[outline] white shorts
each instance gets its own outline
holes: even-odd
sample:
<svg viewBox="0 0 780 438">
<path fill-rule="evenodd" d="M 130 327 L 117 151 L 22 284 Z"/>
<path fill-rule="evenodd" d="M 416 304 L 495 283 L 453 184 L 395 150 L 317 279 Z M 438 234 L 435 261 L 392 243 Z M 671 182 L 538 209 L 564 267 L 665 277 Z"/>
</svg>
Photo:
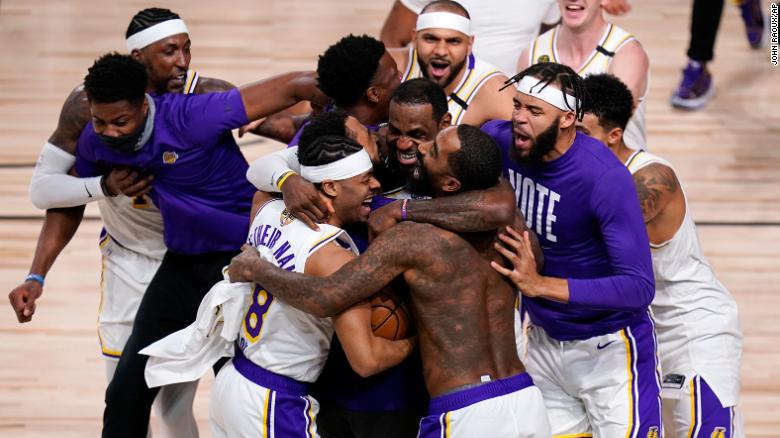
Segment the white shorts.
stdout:
<svg viewBox="0 0 780 438">
<path fill-rule="evenodd" d="M 553 436 L 636 437 L 662 437 L 660 379 L 652 321 L 648 315 L 618 332 L 583 340 L 569 341 L 557 341 L 548 336 L 542 328 L 531 324 L 528 329 L 527 355 L 524 360 L 527 370 L 542 393 L 548 414 Z"/>
<path fill-rule="evenodd" d="M 101 286 L 101 296 L 98 317 L 98 332 L 102 353 L 107 358 L 118 359 L 130 335 L 137 310 L 148 285 L 152 279 L 161 263 L 161 259 L 154 259 L 123 247 L 108 235 L 105 230 L 101 233 L 100 246 L 102 257 Z"/>
<path fill-rule="evenodd" d="M 510 438 L 546 438 L 550 436 L 550 430 L 541 393 L 527 373 L 522 373 L 506 378 L 493 381 L 433 398 L 429 405 L 429 413 L 420 422 L 419 438 L 469 438 L 473 437 Z"/>
<path fill-rule="evenodd" d="M 307 394 L 307 385 L 268 371 L 254 365 L 242 364 L 233 359 L 220 370 L 213 385 L 210 403 L 210 423 L 212 434 L 215 438 L 255 438 L 259 437 L 276 438 L 317 438 L 316 417 L 319 410 L 319 404 L 315 399 Z"/>
</svg>

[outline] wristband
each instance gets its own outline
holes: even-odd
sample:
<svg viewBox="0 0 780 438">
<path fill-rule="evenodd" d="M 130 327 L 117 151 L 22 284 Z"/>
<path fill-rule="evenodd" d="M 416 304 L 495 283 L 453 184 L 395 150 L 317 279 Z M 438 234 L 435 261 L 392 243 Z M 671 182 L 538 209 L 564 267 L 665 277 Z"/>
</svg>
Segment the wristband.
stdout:
<svg viewBox="0 0 780 438">
<path fill-rule="evenodd" d="M 402 201 L 401 208 L 401 220 L 405 222 L 408 218 L 408 213 L 407 208 L 409 199 L 405 199 Z"/>
<path fill-rule="evenodd" d="M 277 183 L 277 187 L 281 190 L 282 186 L 290 176 L 295 175 L 297 175 L 297 173 L 293 171 L 289 171 L 284 174 L 279 179 Z"/>
<path fill-rule="evenodd" d="M 41 287 L 45 286 L 44 285 L 44 276 L 37 274 L 30 274 L 25 277 L 25 282 L 30 281 L 34 281 L 40 284 Z"/>
</svg>

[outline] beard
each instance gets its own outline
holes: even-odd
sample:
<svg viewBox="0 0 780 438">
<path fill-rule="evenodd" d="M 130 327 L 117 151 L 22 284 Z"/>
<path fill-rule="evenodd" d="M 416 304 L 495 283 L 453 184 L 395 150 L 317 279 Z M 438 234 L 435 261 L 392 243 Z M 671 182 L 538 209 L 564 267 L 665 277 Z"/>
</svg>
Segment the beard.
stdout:
<svg viewBox="0 0 780 438">
<path fill-rule="evenodd" d="M 459 63 L 455 65 L 450 63 L 450 74 L 442 79 L 437 80 L 428 76 L 428 68 L 430 64 L 430 61 L 426 62 L 419 58 L 418 59 L 418 64 L 420 65 L 421 71 L 424 77 L 432 81 L 438 85 L 443 89 L 447 88 L 454 80 L 464 67 L 468 58 L 467 57 Z"/>
<path fill-rule="evenodd" d="M 557 142 L 559 131 L 559 121 L 557 118 L 549 126 L 532 140 L 532 144 L 528 155 L 524 156 L 514 147 L 510 148 L 510 157 L 519 164 L 524 165 L 535 165 L 543 162 L 543 157 L 553 150 Z"/>
<path fill-rule="evenodd" d="M 422 155 L 418 153 L 418 161 L 415 168 L 410 175 L 409 184 L 409 190 L 414 196 L 425 197 L 432 197 L 433 193 L 429 179 L 423 163 L 424 159 Z"/>
</svg>

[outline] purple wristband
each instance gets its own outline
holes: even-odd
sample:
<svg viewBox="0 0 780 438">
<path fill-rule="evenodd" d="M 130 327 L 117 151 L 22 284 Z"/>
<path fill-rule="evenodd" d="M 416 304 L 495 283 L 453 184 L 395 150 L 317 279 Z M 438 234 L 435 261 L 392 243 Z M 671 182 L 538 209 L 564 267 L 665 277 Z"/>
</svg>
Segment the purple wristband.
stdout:
<svg viewBox="0 0 780 438">
<path fill-rule="evenodd" d="M 407 213 L 407 207 L 409 199 L 405 199 L 402 201 L 401 208 L 401 220 L 405 222 L 408 218 Z"/>
</svg>

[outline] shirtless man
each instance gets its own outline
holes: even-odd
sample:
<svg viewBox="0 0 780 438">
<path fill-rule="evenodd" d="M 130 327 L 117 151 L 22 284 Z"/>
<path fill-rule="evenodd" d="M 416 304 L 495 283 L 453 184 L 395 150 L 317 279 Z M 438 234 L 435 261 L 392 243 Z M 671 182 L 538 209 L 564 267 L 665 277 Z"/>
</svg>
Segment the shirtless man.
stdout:
<svg viewBox="0 0 780 438">
<path fill-rule="evenodd" d="M 371 332 L 371 308 L 367 300 L 332 318 L 316 318 L 280 301 L 257 284 L 250 303 L 246 305 L 243 328 L 239 330 L 235 357 L 219 374 L 214 384 L 211 407 L 211 423 L 214 436 L 259 436 L 269 432 L 278 436 L 307 438 L 315 434 L 319 403 L 309 395 L 308 386 L 322 372 L 335 330 L 351 367 L 363 377 L 378 373 L 401 362 L 414 348 L 413 339 L 391 340 L 378 337 Z M 327 135 L 310 142 L 301 142 L 299 157 L 303 175 L 316 182 L 323 194 L 333 201 L 334 213 L 315 231 L 290 216 L 282 200 L 262 192 L 255 194 L 255 212 L 247 241 L 270 257 L 282 268 L 311 275 L 323 276 L 331 273 L 355 257 L 358 248 L 342 228 L 346 225 L 366 221 L 369 211 L 367 201 L 380 187 L 373 175 L 373 166 L 368 154 L 361 145 L 345 137 Z"/>
<path fill-rule="evenodd" d="M 439 0 L 431 3 L 424 8 L 417 20 L 412 46 L 408 49 L 391 49 L 390 53 L 395 59 L 402 74 L 403 81 L 419 77 L 425 77 L 440 85 L 448 97 L 449 111 L 452 117 L 452 124 L 467 124 L 478 127 L 490 119 L 508 119 L 512 115 L 508 109 L 512 99 L 512 90 L 499 90 L 507 78 L 505 74 L 492 65 L 477 57 L 471 52 L 474 40 L 469 15 L 465 8 L 456 2 L 449 0 Z"/>
<path fill-rule="evenodd" d="M 514 307 L 515 294 L 512 287 L 490 268 L 489 261 L 500 259 L 492 246 L 493 232 L 470 235 L 471 244 L 457 235 L 431 225 L 405 222 L 390 229 L 377 238 L 365 253 L 325 279 L 286 272 L 261 259 L 253 248 L 247 248 L 231 261 L 230 276 L 233 281 L 256 281 L 277 297 L 296 307 L 321 317 L 333 315 L 379 290 L 400 274 L 410 287 L 427 389 L 432 397 L 428 415 L 420 423 L 420 437 L 447 436 L 536 437 L 549 436 L 549 429 L 540 393 L 524 370 L 515 350 Z M 421 171 L 435 196 L 444 196 L 464 190 L 486 189 L 495 185 L 501 173 L 501 160 L 494 142 L 472 127 L 460 126 L 444 129 L 432 143 L 421 145 Z"/>
</svg>

